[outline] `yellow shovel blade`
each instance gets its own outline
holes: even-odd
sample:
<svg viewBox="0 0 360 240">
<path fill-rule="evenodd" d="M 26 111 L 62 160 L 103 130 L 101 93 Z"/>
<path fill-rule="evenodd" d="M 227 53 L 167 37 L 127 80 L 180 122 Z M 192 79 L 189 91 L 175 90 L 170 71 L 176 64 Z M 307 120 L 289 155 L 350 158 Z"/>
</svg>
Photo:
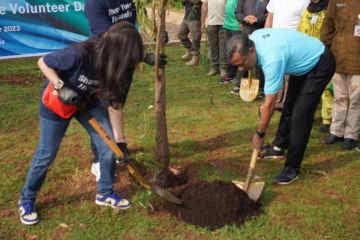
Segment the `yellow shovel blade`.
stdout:
<svg viewBox="0 0 360 240">
<path fill-rule="evenodd" d="M 253 79 L 251 80 L 247 78 L 242 78 L 240 84 L 240 89 L 239 94 L 241 99 L 246 102 L 250 102 L 254 100 L 257 97 L 259 89 L 259 80 L 257 79 Z"/>
<path fill-rule="evenodd" d="M 251 183 L 247 192 L 249 198 L 256 202 L 257 202 L 261 195 L 265 184 L 265 182 L 263 181 L 259 182 L 257 182 Z M 243 190 L 245 185 L 245 183 L 241 181 L 232 181 L 236 186 Z"/>
</svg>

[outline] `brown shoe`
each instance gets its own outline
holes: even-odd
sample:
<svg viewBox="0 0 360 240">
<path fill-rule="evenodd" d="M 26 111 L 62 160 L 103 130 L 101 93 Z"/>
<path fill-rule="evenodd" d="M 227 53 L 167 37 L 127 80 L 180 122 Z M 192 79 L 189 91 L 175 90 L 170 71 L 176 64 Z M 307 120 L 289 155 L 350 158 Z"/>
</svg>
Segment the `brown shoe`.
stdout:
<svg viewBox="0 0 360 240">
<path fill-rule="evenodd" d="M 199 60 L 199 56 L 195 55 L 193 55 L 190 61 L 185 64 L 188 66 L 196 66 L 198 64 Z"/>
<path fill-rule="evenodd" d="M 208 71 L 207 76 L 214 76 L 220 73 L 218 69 L 212 68 L 211 68 L 209 72 Z"/>
<path fill-rule="evenodd" d="M 190 49 L 187 49 L 186 51 L 181 57 L 182 60 L 190 60 L 192 56 L 191 53 Z"/>
</svg>

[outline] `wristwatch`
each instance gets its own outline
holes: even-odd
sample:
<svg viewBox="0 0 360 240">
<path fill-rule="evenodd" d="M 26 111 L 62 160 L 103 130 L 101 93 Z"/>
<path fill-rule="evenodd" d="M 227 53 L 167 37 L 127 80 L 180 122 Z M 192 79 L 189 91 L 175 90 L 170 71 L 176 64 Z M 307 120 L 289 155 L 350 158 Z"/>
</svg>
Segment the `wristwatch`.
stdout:
<svg viewBox="0 0 360 240">
<path fill-rule="evenodd" d="M 60 78 L 53 86 L 53 88 L 57 91 L 58 91 L 63 87 L 64 83 Z"/>
<path fill-rule="evenodd" d="M 256 133 L 260 138 L 263 138 L 265 136 L 265 132 L 261 132 L 257 130 Z"/>
</svg>

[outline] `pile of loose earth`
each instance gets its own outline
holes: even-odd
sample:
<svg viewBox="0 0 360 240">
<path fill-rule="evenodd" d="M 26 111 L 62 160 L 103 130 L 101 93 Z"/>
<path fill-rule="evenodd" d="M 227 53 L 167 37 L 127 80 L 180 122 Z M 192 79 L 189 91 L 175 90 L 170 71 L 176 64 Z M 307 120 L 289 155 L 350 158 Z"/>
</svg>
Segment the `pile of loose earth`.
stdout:
<svg viewBox="0 0 360 240">
<path fill-rule="evenodd" d="M 259 205 L 250 199 L 247 194 L 232 183 L 228 183 L 221 181 L 208 182 L 200 181 L 198 182 L 190 183 L 174 191 L 174 195 L 181 199 L 183 202 L 182 206 L 169 202 L 165 202 L 160 206 L 160 210 L 165 210 L 187 222 L 195 225 L 208 228 L 214 230 L 222 227 L 228 224 L 234 224 L 238 226 L 251 217 L 259 214 Z"/>
</svg>

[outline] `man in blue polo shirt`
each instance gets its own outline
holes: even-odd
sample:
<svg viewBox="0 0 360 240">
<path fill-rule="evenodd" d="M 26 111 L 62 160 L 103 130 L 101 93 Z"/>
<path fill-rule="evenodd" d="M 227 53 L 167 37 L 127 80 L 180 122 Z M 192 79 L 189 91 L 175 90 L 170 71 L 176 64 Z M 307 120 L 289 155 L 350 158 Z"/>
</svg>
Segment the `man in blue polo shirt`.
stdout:
<svg viewBox="0 0 360 240">
<path fill-rule="evenodd" d="M 237 35 L 230 39 L 227 48 L 231 63 L 237 66 L 242 70 L 251 69 L 258 64 L 262 69 L 265 77 L 265 84 L 264 88 L 265 100 L 261 108 L 261 114 L 258 127 L 252 141 L 254 147 L 260 152 L 263 147 L 265 132 L 270 122 L 274 111 L 277 94 L 282 86 L 284 73 L 290 75 L 288 90 L 287 94 L 275 139 L 269 147 L 273 150 L 285 151 L 283 149 L 288 149 L 287 157 L 284 168 L 280 174 L 275 177 L 275 181 L 280 184 L 287 184 L 297 179 L 300 173 L 300 168 L 304 155 L 312 127 L 314 114 L 322 93 L 335 71 L 335 58 L 329 49 L 317 39 L 296 31 L 285 29 L 262 29 L 254 32 L 250 38 L 244 34 Z M 264 151 L 270 151 L 266 147 Z"/>
</svg>

